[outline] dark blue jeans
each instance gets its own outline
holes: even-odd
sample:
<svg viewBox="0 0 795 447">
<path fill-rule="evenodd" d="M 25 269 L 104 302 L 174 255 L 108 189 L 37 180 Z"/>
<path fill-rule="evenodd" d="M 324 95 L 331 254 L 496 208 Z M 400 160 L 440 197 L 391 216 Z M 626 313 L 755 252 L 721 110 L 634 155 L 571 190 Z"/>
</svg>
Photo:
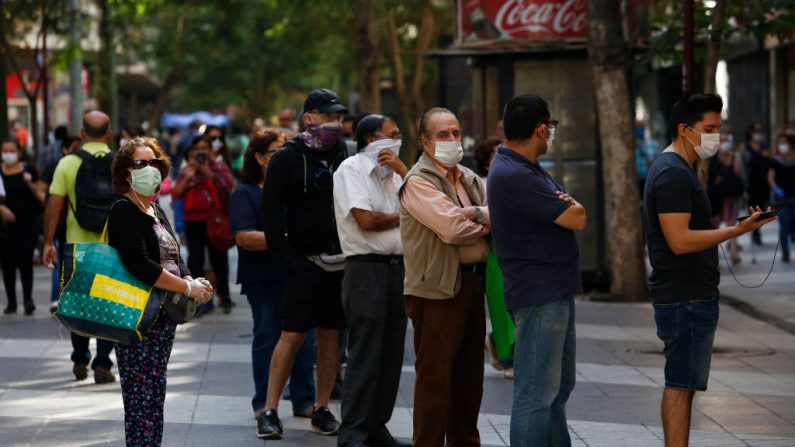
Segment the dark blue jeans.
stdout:
<svg viewBox="0 0 795 447">
<path fill-rule="evenodd" d="M 241 291 L 246 297 L 251 307 L 253 320 L 252 365 L 255 388 L 252 404 L 254 412 L 265 407 L 268 386 L 269 370 L 272 354 L 281 334 L 281 310 L 284 287 L 283 281 L 272 281 L 270 282 L 247 282 L 242 284 Z M 314 331 L 309 331 L 303 345 L 296 356 L 290 378 L 290 399 L 293 405 L 293 411 L 298 412 L 313 406 L 315 398 L 314 363 Z"/>
<path fill-rule="evenodd" d="M 513 403 L 510 426 L 510 445 L 518 447 L 551 446 L 562 447 L 571 445 L 566 416 L 566 402 L 576 383 L 575 363 L 576 351 L 575 322 L 575 306 L 572 300 L 541 305 L 512 311 L 516 329 L 514 359 L 514 380 Z"/>
<path fill-rule="evenodd" d="M 781 247 L 784 252 L 789 252 L 789 238 L 795 223 L 795 205 L 780 205 L 776 207 L 779 214 L 779 235 Z"/>
<path fill-rule="evenodd" d="M 89 364 L 92 356 L 89 347 L 90 338 L 71 333 L 71 338 L 73 349 L 71 357 L 72 362 L 76 364 Z M 101 339 L 97 339 L 97 353 L 91 365 L 92 369 L 100 368 L 109 369 L 114 365 L 109 356 L 113 348 L 113 342 Z"/>
</svg>

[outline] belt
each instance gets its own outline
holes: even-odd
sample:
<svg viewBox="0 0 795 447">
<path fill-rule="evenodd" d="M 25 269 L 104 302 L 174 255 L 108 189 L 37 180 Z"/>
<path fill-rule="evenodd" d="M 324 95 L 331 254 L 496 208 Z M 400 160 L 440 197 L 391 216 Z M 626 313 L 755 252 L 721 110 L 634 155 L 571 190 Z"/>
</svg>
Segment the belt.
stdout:
<svg viewBox="0 0 795 447">
<path fill-rule="evenodd" d="M 353 255 L 346 257 L 347 262 L 348 261 L 375 262 L 380 263 L 384 263 L 394 265 L 403 265 L 403 255 L 390 255 L 368 254 L 364 254 L 362 255 Z"/>
<path fill-rule="evenodd" d="M 474 263 L 472 264 L 460 264 L 460 271 L 463 273 L 481 273 L 485 272 L 486 268 L 486 263 Z"/>
</svg>

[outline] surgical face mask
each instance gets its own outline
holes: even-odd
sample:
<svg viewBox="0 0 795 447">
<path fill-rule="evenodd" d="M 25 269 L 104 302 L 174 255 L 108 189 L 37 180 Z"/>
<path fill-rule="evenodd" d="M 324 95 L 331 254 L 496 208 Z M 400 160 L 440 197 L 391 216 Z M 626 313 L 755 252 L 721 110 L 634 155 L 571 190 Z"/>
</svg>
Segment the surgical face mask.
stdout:
<svg viewBox="0 0 795 447">
<path fill-rule="evenodd" d="M 725 141 L 720 144 L 720 150 L 724 152 L 731 152 L 733 147 L 732 143 L 729 141 Z"/>
<path fill-rule="evenodd" d="M 790 150 L 789 144 L 785 143 L 780 143 L 778 146 L 778 150 L 780 154 L 787 154 L 791 151 Z"/>
<path fill-rule="evenodd" d="M 765 139 L 765 137 L 763 133 L 754 133 L 752 136 L 753 141 L 760 143 L 763 143 Z"/>
<path fill-rule="evenodd" d="M 553 128 L 549 129 L 549 135 L 546 141 L 547 145 L 548 148 L 552 146 L 554 141 L 556 132 L 556 128 Z"/>
<path fill-rule="evenodd" d="M 220 137 L 216 137 L 212 139 L 211 144 L 212 149 L 216 152 L 220 150 L 223 146 L 224 144 Z"/>
<path fill-rule="evenodd" d="M 364 155 L 366 155 L 374 160 L 377 165 L 378 163 L 378 156 L 384 149 L 392 151 L 398 157 L 400 149 L 402 143 L 401 140 L 387 139 L 381 139 L 373 142 L 367 145 L 361 152 Z M 377 168 L 379 175 L 382 179 L 392 175 L 394 172 L 393 168 L 389 166 L 379 164 Z"/>
<path fill-rule="evenodd" d="M 456 166 L 463 158 L 463 149 L 460 141 L 437 141 L 435 144 L 435 149 L 434 158 L 443 165 L 449 168 Z"/>
<path fill-rule="evenodd" d="M 694 145 L 694 149 L 697 154 L 702 160 L 710 158 L 716 154 L 720 147 L 720 133 L 702 133 L 690 127 L 690 129 L 700 134 L 701 136 L 701 145 L 696 145 L 688 139 Z"/>
<path fill-rule="evenodd" d="M 139 194 L 148 197 L 155 193 L 155 192 L 161 184 L 161 174 L 159 170 L 152 166 L 147 166 L 143 168 L 135 170 L 130 170 L 131 174 L 131 179 L 130 183 L 133 190 Z"/>
<path fill-rule="evenodd" d="M 14 152 L 3 152 L 2 155 L 2 162 L 6 165 L 10 166 L 16 164 L 18 160 L 18 154 Z"/>
</svg>

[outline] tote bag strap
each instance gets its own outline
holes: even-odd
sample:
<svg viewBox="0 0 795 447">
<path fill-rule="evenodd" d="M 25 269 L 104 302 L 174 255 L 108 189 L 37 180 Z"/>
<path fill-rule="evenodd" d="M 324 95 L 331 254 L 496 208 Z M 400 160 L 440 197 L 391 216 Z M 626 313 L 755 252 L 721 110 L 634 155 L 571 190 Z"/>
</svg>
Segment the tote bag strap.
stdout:
<svg viewBox="0 0 795 447">
<path fill-rule="evenodd" d="M 109 245 L 108 232 L 108 227 L 109 215 L 113 207 L 117 203 L 125 199 L 118 199 L 112 203 L 108 210 L 106 214 L 104 226 L 101 234 L 99 242 L 104 244 Z"/>
</svg>

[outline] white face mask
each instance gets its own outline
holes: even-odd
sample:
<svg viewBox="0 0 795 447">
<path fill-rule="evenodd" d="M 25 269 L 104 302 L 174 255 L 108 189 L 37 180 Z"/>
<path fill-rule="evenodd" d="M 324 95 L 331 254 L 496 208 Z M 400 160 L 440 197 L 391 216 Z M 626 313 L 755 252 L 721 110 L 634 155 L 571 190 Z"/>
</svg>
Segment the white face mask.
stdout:
<svg viewBox="0 0 795 447">
<path fill-rule="evenodd" d="M 778 146 L 778 150 L 780 154 L 787 154 L 791 151 L 790 150 L 789 144 L 785 143 L 780 143 Z"/>
<path fill-rule="evenodd" d="M 688 139 L 692 143 L 694 144 L 694 149 L 698 156 L 703 160 L 710 158 L 716 154 L 720 147 L 720 133 L 702 133 L 692 128 L 689 128 L 701 135 L 701 145 L 696 145 Z"/>
<path fill-rule="evenodd" d="M 213 150 L 213 151 L 217 152 L 218 151 L 223 147 L 223 142 L 218 138 L 213 138 L 211 142 L 211 146 Z"/>
<path fill-rule="evenodd" d="M 732 150 L 732 143 L 729 141 L 725 141 L 720 144 L 720 150 L 724 152 L 731 152 Z"/>
<path fill-rule="evenodd" d="M 547 145 L 548 148 L 552 146 L 554 141 L 556 132 L 556 128 L 553 128 L 549 129 L 549 135 L 546 141 Z"/>
<path fill-rule="evenodd" d="M 10 166 L 16 164 L 18 160 L 18 154 L 14 152 L 5 152 L 3 153 L 2 154 L 2 162 L 6 165 Z"/>
<path fill-rule="evenodd" d="M 435 145 L 435 151 L 434 158 L 443 165 L 449 168 L 456 166 L 463 158 L 463 149 L 460 141 L 438 141 L 434 143 Z"/>
<path fill-rule="evenodd" d="M 385 149 L 392 151 L 398 157 L 400 149 L 402 143 L 401 140 L 387 139 L 381 139 L 373 142 L 367 145 L 361 152 L 363 155 L 367 155 L 374 160 L 377 165 L 378 163 L 378 155 Z M 377 167 L 379 175 L 382 179 L 391 175 L 395 172 L 392 167 L 384 165 L 379 165 Z"/>
</svg>

